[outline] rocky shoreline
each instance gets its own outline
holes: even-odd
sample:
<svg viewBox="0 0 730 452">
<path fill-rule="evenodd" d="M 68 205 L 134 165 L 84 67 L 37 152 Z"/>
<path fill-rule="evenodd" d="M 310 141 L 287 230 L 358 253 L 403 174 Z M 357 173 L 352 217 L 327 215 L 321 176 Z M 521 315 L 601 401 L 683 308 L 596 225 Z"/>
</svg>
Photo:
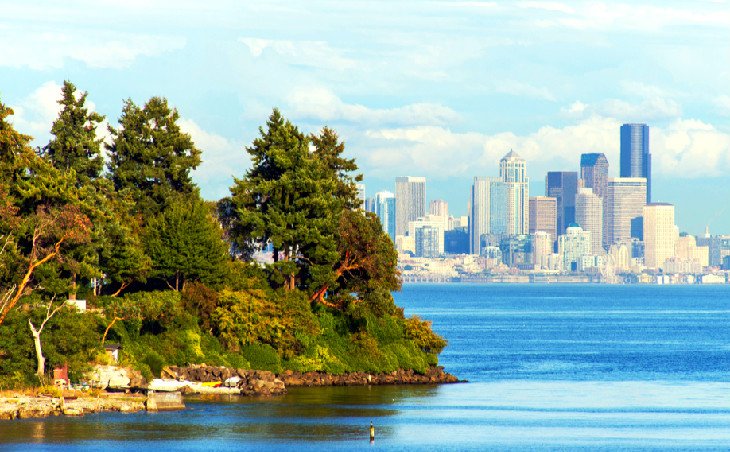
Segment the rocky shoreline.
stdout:
<svg viewBox="0 0 730 452">
<path fill-rule="evenodd" d="M 94 397 L 85 396 L 77 397 L 58 397 L 17 395 L 8 397 L 0 397 L 0 420 L 6 420 L 47 417 L 64 415 L 69 416 L 79 416 L 87 414 L 102 412 L 119 412 L 128 413 L 142 411 L 147 409 L 147 397 L 143 395 L 129 394 L 105 394 Z"/>
<path fill-rule="evenodd" d="M 358 386 L 377 385 L 445 384 L 463 382 L 456 377 L 444 371 L 443 367 L 435 366 L 420 374 L 412 370 L 400 370 L 388 373 L 351 372 L 340 375 L 333 375 L 322 372 L 303 372 L 285 371 L 278 375 L 268 371 L 252 370 L 200 365 L 182 367 L 174 366 L 164 367 L 161 378 L 148 383 L 144 382 L 132 389 L 148 391 L 148 395 L 104 392 L 95 397 L 89 396 L 59 397 L 15 395 L 8 397 L 0 397 L 0 420 L 32 418 L 63 415 L 74 416 L 100 412 L 123 412 L 154 411 L 166 409 L 184 409 L 181 394 L 209 394 L 259 396 L 267 397 L 285 394 L 288 387 Z"/>
</svg>

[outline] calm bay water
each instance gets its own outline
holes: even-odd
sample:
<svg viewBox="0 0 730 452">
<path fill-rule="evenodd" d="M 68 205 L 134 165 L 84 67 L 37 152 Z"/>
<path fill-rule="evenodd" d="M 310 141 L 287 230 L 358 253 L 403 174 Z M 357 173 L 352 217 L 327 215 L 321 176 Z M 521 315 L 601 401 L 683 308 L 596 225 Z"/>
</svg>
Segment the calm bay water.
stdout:
<svg viewBox="0 0 730 452">
<path fill-rule="evenodd" d="M 435 330 L 450 340 L 440 364 L 470 383 L 429 387 L 296 388 L 284 397 L 264 400 L 233 398 L 189 402 L 187 411 L 170 413 L 102 414 L 78 418 L 55 418 L 0 423 L 0 450 L 26 450 L 30 448 L 51 450 L 88 449 L 146 450 L 156 448 L 183 450 L 340 449 L 466 449 L 545 448 L 671 449 L 730 448 L 730 287 L 519 285 L 408 285 L 395 298 L 407 312 L 433 321 Z M 369 445 L 366 431 L 371 419 L 377 427 L 377 442 Z"/>
</svg>

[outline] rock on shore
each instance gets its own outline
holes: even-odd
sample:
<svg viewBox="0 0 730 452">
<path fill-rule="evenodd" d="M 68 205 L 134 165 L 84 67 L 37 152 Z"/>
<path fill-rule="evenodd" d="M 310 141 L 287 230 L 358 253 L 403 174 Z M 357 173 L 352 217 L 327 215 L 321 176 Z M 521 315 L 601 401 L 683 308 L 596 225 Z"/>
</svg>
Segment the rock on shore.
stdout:
<svg viewBox="0 0 730 452">
<path fill-rule="evenodd" d="M 51 397 L 35 397 L 20 395 L 13 397 L 0 397 L 0 420 L 4 420 L 56 416 L 60 415 L 77 416 L 92 413 L 109 411 L 124 412 L 134 412 L 144 410 L 146 397 L 141 395 L 116 395 L 106 394 L 99 397 L 83 397 L 73 398 Z"/>
<path fill-rule="evenodd" d="M 262 371 L 200 365 L 183 367 L 172 366 L 164 368 L 161 377 L 172 380 L 195 382 L 224 382 L 235 377 L 240 379 L 236 384 L 242 395 L 262 395 L 266 396 L 286 393 L 286 387 L 313 386 L 345 386 L 368 385 L 423 384 L 432 384 L 455 383 L 461 381 L 456 377 L 448 373 L 440 366 L 430 367 L 425 373 L 420 374 L 412 370 L 400 370 L 388 373 L 351 372 L 340 375 L 333 375 L 322 372 L 303 372 L 286 371 L 278 375 L 268 371 Z"/>
</svg>

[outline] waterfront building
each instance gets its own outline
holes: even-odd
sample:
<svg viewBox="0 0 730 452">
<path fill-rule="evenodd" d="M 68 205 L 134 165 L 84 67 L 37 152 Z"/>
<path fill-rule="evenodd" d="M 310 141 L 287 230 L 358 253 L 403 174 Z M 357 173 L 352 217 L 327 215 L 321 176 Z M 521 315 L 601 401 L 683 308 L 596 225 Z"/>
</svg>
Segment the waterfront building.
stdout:
<svg viewBox="0 0 730 452">
<path fill-rule="evenodd" d="M 434 258 L 439 257 L 442 253 L 439 248 L 442 246 L 440 235 L 444 232 L 437 227 L 428 225 L 424 225 L 415 228 L 414 232 L 415 244 L 415 257 Z"/>
<path fill-rule="evenodd" d="M 469 254 L 469 239 L 468 232 L 462 228 L 444 231 L 444 250 L 445 254 Z"/>
<path fill-rule="evenodd" d="M 698 246 L 696 238 L 691 235 L 681 235 L 678 239 L 676 247 L 676 258 L 682 261 L 693 262 L 698 263 L 700 267 L 705 267 L 709 266 L 709 246 Z"/>
<path fill-rule="evenodd" d="M 557 199 L 552 197 L 544 196 L 529 197 L 529 233 L 534 234 L 539 231 L 543 231 L 549 235 L 552 244 L 557 238 Z"/>
<path fill-rule="evenodd" d="M 507 225 L 507 199 L 508 193 L 506 184 L 500 178 L 486 177 L 475 177 L 471 189 L 471 206 L 470 217 L 468 221 L 469 231 L 470 253 L 480 255 L 482 235 L 494 233 L 501 234 L 506 233 Z"/>
<path fill-rule="evenodd" d="M 397 251 L 404 254 L 409 253 L 413 255 L 415 254 L 415 240 L 414 236 L 402 235 L 397 235 L 395 242 Z"/>
<path fill-rule="evenodd" d="M 576 221 L 584 230 L 591 232 L 591 253 L 595 255 L 603 254 L 603 200 L 589 188 L 579 188 L 576 198 Z"/>
<path fill-rule="evenodd" d="M 604 216 L 604 247 L 624 241 L 628 241 L 633 237 L 641 239 L 643 207 L 646 203 L 646 178 L 621 178 L 609 178 L 607 186 L 606 198 L 604 204 L 605 211 Z"/>
<path fill-rule="evenodd" d="M 553 253 L 553 240 L 549 233 L 541 230 L 538 230 L 531 234 L 532 236 L 532 251 L 534 267 L 537 270 L 550 268 L 550 257 Z"/>
<path fill-rule="evenodd" d="M 623 124 L 620 128 L 620 177 L 642 178 L 646 178 L 646 203 L 651 203 L 651 158 L 649 142 L 649 126 L 645 124 L 633 124 Z"/>
<path fill-rule="evenodd" d="M 505 265 L 512 268 L 527 269 L 532 269 L 533 265 L 531 235 L 506 235 L 501 238 L 499 246 L 502 256 L 502 260 Z"/>
<path fill-rule="evenodd" d="M 704 237 L 700 238 L 697 241 L 698 245 L 709 247 L 709 265 L 718 267 L 722 265 L 726 256 L 730 256 L 730 235 L 717 235 L 711 236 L 708 229 Z"/>
<path fill-rule="evenodd" d="M 395 231 L 396 217 L 395 213 L 396 209 L 396 199 L 394 194 L 388 191 L 380 191 L 375 194 L 374 203 L 374 211 L 380 220 L 384 231 L 395 241 Z"/>
<path fill-rule="evenodd" d="M 575 223 L 575 201 L 578 185 L 578 177 L 577 172 L 561 172 L 553 171 L 546 174 L 546 185 L 545 192 L 546 196 L 553 197 L 557 199 L 557 235 L 564 234 L 569 224 Z"/>
<path fill-rule="evenodd" d="M 408 235 L 415 238 L 416 229 L 428 226 L 436 229 L 436 241 L 437 255 L 444 254 L 444 237 L 446 225 L 446 221 L 443 217 L 431 215 L 427 215 L 414 221 L 409 222 L 408 227 Z"/>
<path fill-rule="evenodd" d="M 580 177 L 583 182 L 583 187 L 592 189 L 593 193 L 602 198 L 605 198 L 607 187 L 608 179 L 609 163 L 604 153 L 582 153 L 580 161 Z"/>
<path fill-rule="evenodd" d="M 439 216 L 447 218 L 449 217 L 448 208 L 448 202 L 444 200 L 439 199 L 430 201 L 429 210 L 429 214 L 436 216 Z"/>
<path fill-rule="evenodd" d="M 665 203 L 654 203 L 643 206 L 644 259 L 645 266 L 650 269 L 661 269 L 667 259 L 674 257 L 678 236 L 678 231 L 674 222 L 675 216 L 675 210 L 673 205 Z"/>
<path fill-rule="evenodd" d="M 406 176 L 396 178 L 396 190 L 395 194 L 396 198 L 396 224 L 395 231 L 396 235 L 405 235 L 408 231 L 408 223 L 422 217 L 426 214 L 426 181 L 425 177 L 418 177 Z"/>
<path fill-rule="evenodd" d="M 632 258 L 630 246 L 625 243 L 618 243 L 610 245 L 608 252 L 608 262 L 612 267 L 615 272 L 619 273 L 628 272 L 632 266 Z"/>
<path fill-rule="evenodd" d="M 500 161 L 500 178 L 506 185 L 507 204 L 506 219 L 506 234 L 513 235 L 526 235 L 529 231 L 529 179 L 527 175 L 526 161 L 511 149 Z"/>
<path fill-rule="evenodd" d="M 574 272 L 579 270 L 582 257 L 588 255 L 592 255 L 591 248 L 591 232 L 583 230 L 580 226 L 575 225 L 571 225 L 566 228 L 566 233 L 558 236 L 558 253 L 561 259 L 562 269 L 569 272 Z"/>
</svg>

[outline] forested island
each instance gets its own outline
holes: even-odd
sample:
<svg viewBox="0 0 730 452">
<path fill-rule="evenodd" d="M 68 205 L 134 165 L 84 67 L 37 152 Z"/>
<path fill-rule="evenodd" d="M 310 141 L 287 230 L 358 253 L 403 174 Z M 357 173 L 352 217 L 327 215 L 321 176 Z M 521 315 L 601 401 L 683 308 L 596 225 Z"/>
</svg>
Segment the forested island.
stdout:
<svg viewBox="0 0 730 452">
<path fill-rule="evenodd" d="M 178 124 L 179 114 L 163 97 L 152 97 L 142 107 L 126 99 L 116 126 L 109 126 L 110 139 L 102 140 L 98 129 L 104 118 L 86 105 L 87 94 L 65 81 L 60 101 L 62 111 L 52 125 L 49 144 L 35 148 L 30 137 L 13 128 L 12 109 L 0 102 L 0 390 L 49 384 L 52 367 L 68 364 L 71 381 L 81 381 L 93 365 L 109 363 L 104 344 L 120 344 L 120 365 L 137 369 L 148 379 L 160 376 L 164 367 L 198 364 L 273 371 L 316 372 L 338 375 L 348 372 L 393 372 L 401 368 L 425 374 L 447 343 L 431 330 L 430 323 L 415 317 L 406 318 L 390 294 L 400 288 L 395 248 L 376 216 L 360 209 L 355 183 L 361 179 L 355 161 L 344 156 L 344 145 L 333 130 L 325 127 L 318 134 L 306 135 L 274 109 L 258 136 L 245 150 L 252 162 L 251 169 L 234 180 L 229 197 L 216 201 L 204 201 L 190 174 L 201 162 L 201 151 Z M 66 300 L 87 300 L 83 313 Z"/>
</svg>

